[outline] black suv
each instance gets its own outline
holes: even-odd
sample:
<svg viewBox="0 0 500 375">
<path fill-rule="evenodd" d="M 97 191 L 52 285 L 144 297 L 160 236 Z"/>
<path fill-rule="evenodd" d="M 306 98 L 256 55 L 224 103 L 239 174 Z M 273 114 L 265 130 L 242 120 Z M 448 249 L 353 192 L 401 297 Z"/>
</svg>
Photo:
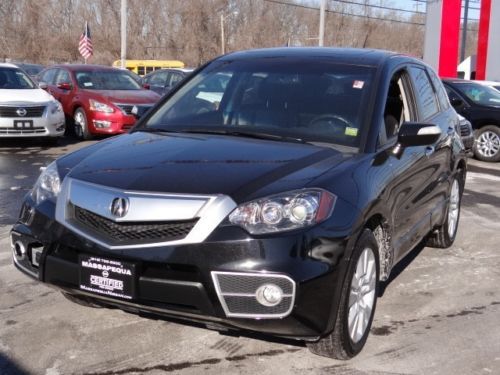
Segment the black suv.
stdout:
<svg viewBox="0 0 500 375">
<path fill-rule="evenodd" d="M 435 72 L 418 59 L 382 51 L 347 49 L 286 48 L 237 52 L 217 58 L 173 90 L 126 135 L 108 139 L 62 157 L 48 166 L 24 201 L 19 219 L 10 233 L 15 266 L 33 278 L 59 287 L 67 297 L 82 304 L 112 306 L 127 310 L 206 323 L 211 328 L 247 330 L 305 340 L 313 353 L 346 360 L 361 351 L 370 331 L 380 283 L 388 279 L 394 265 L 422 240 L 432 247 L 451 247 L 456 237 L 467 164 L 462 142 L 455 129 L 459 121 Z"/>
<path fill-rule="evenodd" d="M 475 140 L 473 150 L 474 154 L 477 159 L 489 162 L 495 162 L 500 160 L 500 92 L 491 87 L 477 83 L 473 81 L 454 79 L 445 79 L 443 81 L 451 103 L 458 113 L 470 121 L 474 130 Z"/>
</svg>

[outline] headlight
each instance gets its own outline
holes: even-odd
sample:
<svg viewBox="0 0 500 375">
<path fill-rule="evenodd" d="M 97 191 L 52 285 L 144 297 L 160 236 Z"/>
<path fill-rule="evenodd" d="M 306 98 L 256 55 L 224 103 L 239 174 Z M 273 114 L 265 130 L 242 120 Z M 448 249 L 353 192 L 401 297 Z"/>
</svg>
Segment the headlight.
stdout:
<svg viewBox="0 0 500 375">
<path fill-rule="evenodd" d="M 53 162 L 47 166 L 46 169 L 42 172 L 34 186 L 31 194 L 36 203 L 39 204 L 48 199 L 55 201 L 57 196 L 60 191 L 60 178 L 57 170 L 57 166 L 55 162 Z"/>
<path fill-rule="evenodd" d="M 108 105 L 92 99 L 90 99 L 89 102 L 90 106 L 90 110 L 93 111 L 99 112 L 110 113 L 114 112 L 114 109 L 110 106 Z"/>
<path fill-rule="evenodd" d="M 257 234 L 272 233 L 291 230 L 310 226 L 321 222 L 329 218 L 332 213 L 336 198 L 336 196 L 324 190 L 318 189 L 304 189 L 271 196 L 246 203 L 240 205 L 230 214 L 229 219 L 231 223 L 242 227 L 252 234 Z"/>
<path fill-rule="evenodd" d="M 52 114 L 55 114 L 63 111 L 63 109 L 61 103 L 58 101 L 53 101 L 51 102 L 50 103 L 50 110 Z"/>
</svg>

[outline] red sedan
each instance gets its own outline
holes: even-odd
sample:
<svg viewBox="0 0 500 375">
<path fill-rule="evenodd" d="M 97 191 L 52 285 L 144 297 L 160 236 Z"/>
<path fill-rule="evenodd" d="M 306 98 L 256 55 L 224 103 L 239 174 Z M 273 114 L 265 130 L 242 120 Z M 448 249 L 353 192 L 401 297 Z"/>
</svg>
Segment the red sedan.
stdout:
<svg viewBox="0 0 500 375">
<path fill-rule="evenodd" d="M 95 135 L 103 135 L 118 134 L 126 132 L 133 126 L 136 120 L 132 113 L 133 106 L 148 108 L 152 106 L 160 99 L 159 95 L 140 86 L 129 71 L 109 67 L 96 65 L 55 65 L 41 72 L 39 76 L 40 87 L 45 88 L 62 104 L 66 117 L 73 126 L 76 136 L 82 139 L 90 139 Z"/>
</svg>

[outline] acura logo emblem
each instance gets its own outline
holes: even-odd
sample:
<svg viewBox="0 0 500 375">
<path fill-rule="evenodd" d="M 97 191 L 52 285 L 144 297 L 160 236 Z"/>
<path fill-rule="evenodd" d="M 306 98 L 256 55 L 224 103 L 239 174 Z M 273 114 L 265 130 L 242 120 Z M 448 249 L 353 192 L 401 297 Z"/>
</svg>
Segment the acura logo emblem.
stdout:
<svg viewBox="0 0 500 375">
<path fill-rule="evenodd" d="M 126 198 L 118 197 L 114 199 L 113 200 L 111 204 L 110 211 L 112 215 L 118 218 L 122 218 L 127 214 L 129 207 L 129 200 Z"/>
<path fill-rule="evenodd" d="M 22 117 L 26 116 L 27 112 L 28 111 L 24 108 L 18 108 L 16 111 L 16 112 L 18 116 Z"/>
</svg>

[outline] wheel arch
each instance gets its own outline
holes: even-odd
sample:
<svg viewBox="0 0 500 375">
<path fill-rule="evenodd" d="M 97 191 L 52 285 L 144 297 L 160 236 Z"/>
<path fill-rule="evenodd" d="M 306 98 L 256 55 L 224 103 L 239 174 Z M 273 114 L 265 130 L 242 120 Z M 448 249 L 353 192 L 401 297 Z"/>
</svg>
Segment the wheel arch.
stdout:
<svg viewBox="0 0 500 375">
<path fill-rule="evenodd" d="M 368 218 L 363 229 L 367 229 L 371 230 L 376 239 L 377 243 L 379 247 L 378 251 L 379 257 L 379 269 L 380 267 L 379 277 L 380 281 L 384 281 L 388 279 L 394 262 L 394 251 L 391 245 L 392 233 L 389 222 L 381 213 L 375 213 Z"/>
</svg>

